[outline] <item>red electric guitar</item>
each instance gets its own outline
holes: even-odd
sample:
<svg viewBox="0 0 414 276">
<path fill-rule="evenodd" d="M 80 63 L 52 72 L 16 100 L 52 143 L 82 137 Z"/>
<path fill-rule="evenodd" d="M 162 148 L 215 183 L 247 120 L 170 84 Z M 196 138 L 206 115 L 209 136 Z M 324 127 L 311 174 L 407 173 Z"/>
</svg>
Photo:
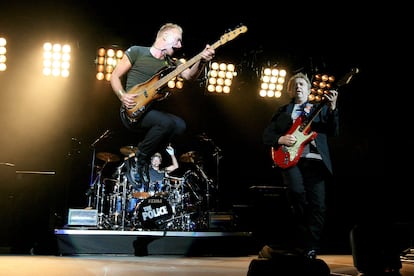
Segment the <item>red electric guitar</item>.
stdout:
<svg viewBox="0 0 414 276">
<path fill-rule="evenodd" d="M 319 101 L 312 113 L 308 117 L 302 116 L 298 117 L 294 122 L 292 126 L 286 134 L 291 134 L 295 136 L 297 140 L 295 144 L 291 146 L 282 145 L 277 148 L 271 147 L 271 154 L 275 165 L 281 168 L 288 168 L 296 165 L 300 158 L 303 152 L 305 145 L 309 143 L 312 140 L 316 138 L 317 134 L 311 130 L 311 124 L 327 102 L 325 97 L 322 96 L 315 92 L 316 96 L 313 94 L 309 95 L 312 97 L 319 97 Z M 337 82 L 336 86 L 339 87 L 343 85 L 348 84 L 351 80 L 353 76 L 359 72 L 359 68 L 353 68 L 350 72 L 345 75 L 342 79 Z"/>
</svg>

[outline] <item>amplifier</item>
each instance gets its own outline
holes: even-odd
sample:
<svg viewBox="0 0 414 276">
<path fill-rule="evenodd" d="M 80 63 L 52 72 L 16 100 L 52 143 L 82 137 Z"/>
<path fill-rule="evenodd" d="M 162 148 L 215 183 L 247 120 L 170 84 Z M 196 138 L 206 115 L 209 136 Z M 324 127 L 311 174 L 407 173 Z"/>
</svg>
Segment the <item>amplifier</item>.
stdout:
<svg viewBox="0 0 414 276">
<path fill-rule="evenodd" d="M 234 214 L 230 212 L 208 212 L 209 229 L 212 230 L 230 231 L 234 230 Z"/>
<path fill-rule="evenodd" d="M 68 226 L 97 226 L 98 222 L 98 213 L 96 209 L 69 209 L 68 220 Z"/>
</svg>

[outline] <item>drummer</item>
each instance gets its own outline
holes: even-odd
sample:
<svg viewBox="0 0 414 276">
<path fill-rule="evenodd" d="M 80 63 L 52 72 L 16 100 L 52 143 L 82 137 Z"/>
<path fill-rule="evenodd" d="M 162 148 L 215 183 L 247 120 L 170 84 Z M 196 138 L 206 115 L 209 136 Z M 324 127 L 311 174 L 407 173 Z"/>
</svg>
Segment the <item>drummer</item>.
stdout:
<svg viewBox="0 0 414 276">
<path fill-rule="evenodd" d="M 162 168 L 162 155 L 158 152 L 152 155 L 150 160 L 149 173 L 150 180 L 149 187 L 148 191 L 151 196 L 155 195 L 164 191 L 164 180 L 166 176 L 177 169 L 178 169 L 179 165 L 176 157 L 174 148 L 170 145 L 166 147 L 166 152 L 170 155 L 172 163 L 168 166 Z"/>
</svg>

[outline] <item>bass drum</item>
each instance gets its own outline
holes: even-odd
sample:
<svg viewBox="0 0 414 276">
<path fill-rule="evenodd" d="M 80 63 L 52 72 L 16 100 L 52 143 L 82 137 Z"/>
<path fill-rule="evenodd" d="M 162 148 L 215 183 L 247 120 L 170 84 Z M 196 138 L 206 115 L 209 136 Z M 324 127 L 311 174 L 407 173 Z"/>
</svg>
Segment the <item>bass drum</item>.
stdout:
<svg viewBox="0 0 414 276">
<path fill-rule="evenodd" d="M 173 212 L 172 208 L 167 199 L 163 197 L 157 196 L 153 196 L 148 198 L 147 198 L 141 202 L 137 205 L 138 210 L 136 211 L 137 220 L 142 228 L 148 230 L 162 230 L 170 220 L 173 216 Z"/>
</svg>

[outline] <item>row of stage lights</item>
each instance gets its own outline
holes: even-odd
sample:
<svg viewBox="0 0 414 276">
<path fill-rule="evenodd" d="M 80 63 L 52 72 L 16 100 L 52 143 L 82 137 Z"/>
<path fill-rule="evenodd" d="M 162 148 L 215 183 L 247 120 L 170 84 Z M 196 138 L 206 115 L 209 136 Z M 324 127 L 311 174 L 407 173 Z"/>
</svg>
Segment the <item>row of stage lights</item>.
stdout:
<svg viewBox="0 0 414 276">
<path fill-rule="evenodd" d="M 232 63 L 218 62 L 210 62 L 208 68 L 206 86 L 207 92 L 214 94 L 229 94 L 234 80 L 237 76 L 236 66 Z M 259 94 L 262 97 L 273 97 L 280 98 L 283 90 L 287 72 L 283 69 L 279 69 L 275 66 L 271 67 L 265 67 L 262 71 L 261 84 Z M 103 48 L 98 48 L 96 61 L 97 69 L 96 79 L 109 81 L 112 73 L 116 65 L 123 56 L 123 51 L 119 49 L 115 49 L 111 48 L 107 49 Z M 172 89 L 174 88 L 181 89 L 183 88 L 183 79 L 176 77 L 168 82 L 168 87 Z M 182 64 L 187 61 L 181 60 Z"/>
<path fill-rule="evenodd" d="M 71 47 L 67 44 L 52 43 L 48 42 L 43 45 L 43 73 L 45 76 L 64 77 L 69 77 L 70 71 Z M 229 94 L 231 91 L 231 87 L 237 75 L 236 67 L 233 63 L 217 62 L 209 62 L 206 75 L 206 89 L 209 94 Z M 260 82 L 259 96 L 265 98 L 281 98 L 287 73 L 286 70 L 278 68 L 275 66 L 262 67 Z M 118 63 L 122 58 L 125 52 L 117 47 L 110 48 L 98 47 L 95 63 L 96 65 L 96 79 L 102 81 L 102 80 L 109 81 L 112 73 Z M 7 42 L 5 38 L 0 37 L 0 71 L 6 71 L 7 67 L 6 49 Z M 170 89 L 182 89 L 184 85 L 183 79 L 176 77 L 171 80 L 167 84 Z M 180 62 L 186 62 L 184 59 Z"/>
<path fill-rule="evenodd" d="M 46 42 L 43 46 L 43 74 L 46 76 L 63 77 L 67 78 L 70 74 L 71 46 L 68 44 L 63 44 Z M 7 39 L 3 37 L 0 37 L 0 71 L 7 71 Z"/>
<path fill-rule="evenodd" d="M 210 69 L 207 74 L 208 78 L 207 82 L 207 91 L 219 93 L 230 93 L 230 88 L 234 77 L 238 75 L 235 71 L 235 66 L 231 64 L 213 62 L 209 65 Z M 106 49 L 102 47 L 97 50 L 96 68 L 97 72 L 95 77 L 99 80 L 104 80 L 109 81 L 112 73 L 118 62 L 122 59 L 124 53 L 121 49 L 112 48 Z M 168 87 L 171 89 L 177 88 L 178 89 L 182 89 L 184 84 L 182 78 L 178 77 L 175 77 L 167 83 Z M 185 64 L 186 60 L 183 59 L 179 61 Z"/>
<path fill-rule="evenodd" d="M 6 57 L 7 51 L 6 44 L 7 46 L 7 41 L 4 37 L 0 37 L 0 71 L 6 71 L 7 67 L 7 59 Z"/>
<path fill-rule="evenodd" d="M 49 42 L 45 42 L 43 46 L 43 74 L 47 76 L 55 76 L 67 77 L 69 76 L 71 47 L 67 44 L 62 45 L 57 43 L 53 44 Z M 7 71 L 7 41 L 5 37 L 0 37 L 0 71 Z"/>
</svg>

